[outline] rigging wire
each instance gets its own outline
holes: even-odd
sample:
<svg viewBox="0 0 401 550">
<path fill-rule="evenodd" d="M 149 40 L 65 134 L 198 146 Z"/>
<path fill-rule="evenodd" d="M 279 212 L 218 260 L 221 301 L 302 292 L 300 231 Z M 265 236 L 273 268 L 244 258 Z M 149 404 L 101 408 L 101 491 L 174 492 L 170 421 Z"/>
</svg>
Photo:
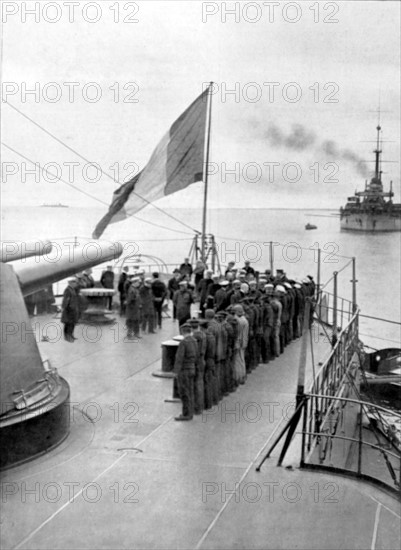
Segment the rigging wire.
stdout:
<svg viewBox="0 0 401 550">
<path fill-rule="evenodd" d="M 77 151 L 65 143 L 56 136 L 42 126 L 9 102 L 5 101 L 6 104 L 32 123 L 55 140 L 62 145 L 75 154 L 87 163 L 91 165 L 91 162 Z M 181 220 L 180 220 L 173 215 L 168 213 L 164 210 L 156 205 L 152 202 L 146 199 L 134 190 L 131 193 L 135 195 L 148 204 L 152 206 L 159 211 L 164 214 L 171 218 L 177 222 L 185 226 L 193 232 L 198 233 L 199 232 Z M 101 173 L 111 179 L 115 183 L 113 176 L 106 172 L 99 166 Z"/>
<path fill-rule="evenodd" d="M 58 175 L 51 172 L 43 167 L 40 169 L 52 177 L 58 178 L 58 180 L 72 188 L 77 191 L 99 202 L 104 205 L 108 206 L 108 203 L 107 203 L 93 195 L 79 188 L 59 177 Z M 192 233 L 185 232 L 181 230 L 175 229 L 170 228 L 157 223 L 146 220 L 135 215 L 132 215 L 132 217 L 142 222 L 147 223 L 156 227 L 178 233 L 188 235 L 192 235 Z M 2 145 L 8 149 L 22 158 L 35 165 L 36 164 L 33 160 L 12 148 L 5 143 L 1 142 Z"/>
<path fill-rule="evenodd" d="M 298 243 L 288 243 L 284 244 L 276 241 L 260 241 L 248 239 L 244 239 L 233 237 L 225 237 L 218 235 L 214 236 L 221 240 L 225 240 L 237 242 L 242 242 L 252 244 L 258 244 L 266 246 L 271 242 L 282 247 L 287 246 L 297 246 L 300 250 L 311 251 L 317 251 L 317 249 L 309 247 L 310 248 L 300 246 Z M 352 257 L 341 255 L 331 251 L 332 252 L 325 251 L 321 249 L 321 253 L 327 255 L 351 260 Z"/>
</svg>

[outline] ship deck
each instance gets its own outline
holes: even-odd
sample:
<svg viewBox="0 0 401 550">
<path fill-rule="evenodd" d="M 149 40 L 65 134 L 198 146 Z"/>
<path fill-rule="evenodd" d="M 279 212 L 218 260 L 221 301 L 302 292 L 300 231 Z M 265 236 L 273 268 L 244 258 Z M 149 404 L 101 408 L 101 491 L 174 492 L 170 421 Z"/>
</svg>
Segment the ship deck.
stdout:
<svg viewBox="0 0 401 550">
<path fill-rule="evenodd" d="M 151 375 L 161 369 L 161 342 L 177 334 L 178 326 L 170 319 L 165 319 L 162 330 L 157 335 L 145 335 L 139 343 L 125 342 L 123 321 L 118 316 L 116 325 L 102 327 L 101 335 L 94 326 L 78 325 L 75 332 L 79 339 L 72 345 L 59 338 L 59 320 L 46 316 L 32 319 L 37 333 L 46 327 L 49 342 L 40 342 L 41 352 L 70 384 L 72 408 L 70 435 L 61 445 L 35 460 L 3 472 L 1 548 L 34 549 L 208 549 L 276 548 L 368 549 L 398 548 L 400 544 L 399 504 L 392 496 L 372 485 L 353 479 L 299 469 L 296 441 L 290 448 L 284 467 L 276 467 L 278 448 L 264 464 L 259 474 L 254 470 L 292 411 L 297 383 L 300 340 L 294 341 L 278 359 L 254 370 L 240 389 L 226 397 L 218 406 L 189 422 L 175 422 L 174 417 L 181 411 L 180 403 L 166 402 L 172 395 L 172 380 Z M 328 356 L 328 343 L 321 336 L 315 346 L 315 363 Z"/>
</svg>

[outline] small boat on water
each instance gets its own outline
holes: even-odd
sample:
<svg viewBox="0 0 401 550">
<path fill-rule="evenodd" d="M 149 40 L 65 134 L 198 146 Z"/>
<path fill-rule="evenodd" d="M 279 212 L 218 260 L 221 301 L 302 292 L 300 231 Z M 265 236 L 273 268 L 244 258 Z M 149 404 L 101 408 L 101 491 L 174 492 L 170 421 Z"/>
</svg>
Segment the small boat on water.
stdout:
<svg viewBox="0 0 401 550">
<path fill-rule="evenodd" d="M 317 226 L 309 223 L 308 222 L 305 226 L 306 231 L 307 230 L 310 230 L 317 229 Z"/>
</svg>

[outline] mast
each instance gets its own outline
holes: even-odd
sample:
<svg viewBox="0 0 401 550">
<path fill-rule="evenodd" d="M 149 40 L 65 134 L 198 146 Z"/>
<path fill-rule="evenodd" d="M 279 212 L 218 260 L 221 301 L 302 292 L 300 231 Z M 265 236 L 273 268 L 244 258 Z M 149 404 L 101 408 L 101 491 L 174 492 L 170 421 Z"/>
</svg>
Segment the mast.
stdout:
<svg viewBox="0 0 401 550">
<path fill-rule="evenodd" d="M 380 147 L 380 135 L 381 127 L 379 123 L 376 129 L 377 129 L 377 141 L 376 150 L 374 151 L 375 155 L 375 177 L 377 180 L 381 180 L 380 165 L 380 156 L 381 152 Z"/>
<path fill-rule="evenodd" d="M 202 224 L 201 247 L 201 259 L 204 264 L 206 260 L 205 254 L 206 244 L 206 229 L 207 207 L 208 183 L 208 173 L 209 157 L 210 143 L 211 121 L 212 93 L 213 86 L 213 82 L 210 82 L 209 87 L 207 98 L 208 103 L 207 108 L 207 115 L 205 131 L 205 139 L 204 162 L 205 162 L 204 169 L 204 194 L 203 211 Z"/>
</svg>

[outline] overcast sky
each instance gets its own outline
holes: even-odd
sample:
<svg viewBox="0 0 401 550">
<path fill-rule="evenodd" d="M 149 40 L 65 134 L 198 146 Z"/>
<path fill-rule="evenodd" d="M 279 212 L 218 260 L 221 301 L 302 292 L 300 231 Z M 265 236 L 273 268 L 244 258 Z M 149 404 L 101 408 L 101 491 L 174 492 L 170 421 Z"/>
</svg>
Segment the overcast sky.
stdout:
<svg viewBox="0 0 401 550">
<path fill-rule="evenodd" d="M 400 160 L 400 72 L 400 2 L 284 2 L 274 8 L 262 2 L 225 2 L 226 8 L 237 8 L 237 14 L 224 14 L 223 3 L 190 1 L 82 2 L 73 11 L 70 2 L 41 2 L 37 16 L 23 13 L 34 2 L 3 2 L 3 97 L 89 161 L 100 163 L 102 169 L 123 182 L 135 167 L 143 168 L 161 137 L 184 109 L 202 92 L 205 82 L 214 81 L 211 157 L 210 198 L 211 206 L 284 207 L 340 207 L 354 190 L 363 186 L 365 177 L 356 160 L 373 160 L 374 139 L 379 95 L 382 109 L 384 160 Z M 3 103 L 2 108 L 2 141 L 17 152 L 42 165 L 55 162 L 48 170 L 59 175 L 98 200 L 78 192 L 60 181 L 50 183 L 22 171 L 31 164 L 2 146 L 2 161 L 14 175 L 3 173 L 3 204 L 55 202 L 106 209 L 117 183 L 103 174 L 97 182 L 95 170 L 85 172 L 86 162 Z M 160 201 L 160 206 L 201 206 L 202 186 L 199 182 L 179 194 Z M 383 165 L 385 186 L 392 179 L 399 199 L 399 163 Z M 24 90 L 36 88 L 37 94 L 24 95 Z M 267 163 L 277 163 L 273 174 Z M 298 140 L 287 139 L 295 132 Z"/>
</svg>

